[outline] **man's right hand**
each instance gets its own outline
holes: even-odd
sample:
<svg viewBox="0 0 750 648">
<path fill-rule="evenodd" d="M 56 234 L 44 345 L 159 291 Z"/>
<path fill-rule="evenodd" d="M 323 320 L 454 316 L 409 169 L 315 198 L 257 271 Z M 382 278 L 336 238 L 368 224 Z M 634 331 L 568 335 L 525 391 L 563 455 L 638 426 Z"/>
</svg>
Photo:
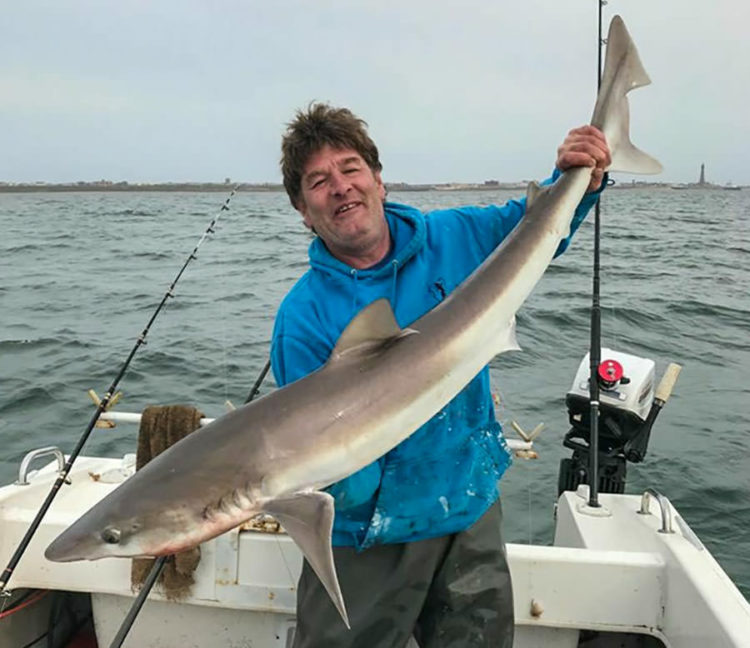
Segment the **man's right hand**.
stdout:
<svg viewBox="0 0 750 648">
<path fill-rule="evenodd" d="M 610 150 L 604 135 L 597 127 L 586 125 L 571 130 L 558 148 L 556 166 L 562 171 L 577 167 L 593 167 L 592 176 L 587 192 L 595 191 L 600 188 L 605 170 L 611 163 Z"/>
</svg>

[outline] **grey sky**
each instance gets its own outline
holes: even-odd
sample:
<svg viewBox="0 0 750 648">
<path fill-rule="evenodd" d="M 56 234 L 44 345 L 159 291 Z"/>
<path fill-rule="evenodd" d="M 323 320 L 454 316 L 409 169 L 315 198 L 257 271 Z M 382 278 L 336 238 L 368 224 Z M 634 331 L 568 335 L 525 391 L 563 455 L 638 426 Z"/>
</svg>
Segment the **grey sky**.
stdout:
<svg viewBox="0 0 750 648">
<path fill-rule="evenodd" d="M 595 93 L 596 0 L 452 1 L 367 0 L 179 1 L 26 0 L 3 3 L 0 37 L 2 96 L 0 103 L 0 180 L 57 182 L 100 179 L 136 181 L 279 181 L 278 161 L 280 133 L 295 109 L 317 99 L 348 106 L 366 120 L 383 157 L 385 181 L 429 182 L 532 179 L 547 175 L 554 161 L 555 150 L 569 128 L 589 121 Z M 631 93 L 632 140 L 664 163 L 663 181 L 695 181 L 701 161 L 706 163 L 709 181 L 750 184 L 748 98 L 750 91 L 750 4 L 736 0 L 612 0 L 605 9 L 606 22 L 615 12 L 623 16 L 654 84 Z"/>
</svg>

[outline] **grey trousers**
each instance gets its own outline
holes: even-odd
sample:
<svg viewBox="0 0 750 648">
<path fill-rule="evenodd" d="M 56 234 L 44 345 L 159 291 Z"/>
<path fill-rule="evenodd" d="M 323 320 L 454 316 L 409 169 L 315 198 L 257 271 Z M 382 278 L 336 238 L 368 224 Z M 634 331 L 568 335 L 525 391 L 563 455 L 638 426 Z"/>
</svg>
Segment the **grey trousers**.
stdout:
<svg viewBox="0 0 750 648">
<path fill-rule="evenodd" d="M 358 553 L 351 547 L 334 547 L 334 559 L 352 630 L 347 629 L 317 577 L 305 560 L 298 587 L 297 623 L 293 648 L 404 648 L 413 634 L 421 648 L 512 648 L 514 627 L 512 589 L 504 544 L 501 535 L 501 508 L 498 500 L 471 528 L 457 534 L 409 543 L 377 546 Z"/>
</svg>

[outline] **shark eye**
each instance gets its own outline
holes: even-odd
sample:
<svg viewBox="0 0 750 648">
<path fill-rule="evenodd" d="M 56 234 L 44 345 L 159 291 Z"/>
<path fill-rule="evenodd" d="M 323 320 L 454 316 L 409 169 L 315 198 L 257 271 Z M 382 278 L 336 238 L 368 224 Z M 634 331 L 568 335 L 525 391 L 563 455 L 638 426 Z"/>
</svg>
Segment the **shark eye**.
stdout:
<svg viewBox="0 0 750 648">
<path fill-rule="evenodd" d="M 109 527 L 104 529 L 101 533 L 101 537 L 104 542 L 108 544 L 119 544 L 121 537 L 121 531 L 118 529 L 113 527 Z"/>
</svg>

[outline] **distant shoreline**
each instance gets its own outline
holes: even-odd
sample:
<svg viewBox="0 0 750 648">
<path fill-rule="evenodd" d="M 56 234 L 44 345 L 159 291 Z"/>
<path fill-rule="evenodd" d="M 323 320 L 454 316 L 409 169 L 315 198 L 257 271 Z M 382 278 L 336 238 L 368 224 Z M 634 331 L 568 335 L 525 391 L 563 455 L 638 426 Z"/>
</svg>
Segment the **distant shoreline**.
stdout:
<svg viewBox="0 0 750 648">
<path fill-rule="evenodd" d="M 92 182 L 58 183 L 0 183 L 0 193 L 78 192 L 228 192 L 236 187 L 238 192 L 284 192 L 284 185 L 273 183 L 198 183 L 194 182 L 140 183 L 98 181 Z M 504 190 L 525 191 L 528 182 L 503 183 L 494 181 L 488 181 L 483 183 L 442 183 L 414 184 L 398 182 L 386 183 L 387 190 L 395 192 L 452 191 L 491 191 Z M 611 189 L 723 189 L 730 188 L 719 185 L 676 185 L 672 183 L 644 182 L 634 182 L 616 183 Z"/>
</svg>

